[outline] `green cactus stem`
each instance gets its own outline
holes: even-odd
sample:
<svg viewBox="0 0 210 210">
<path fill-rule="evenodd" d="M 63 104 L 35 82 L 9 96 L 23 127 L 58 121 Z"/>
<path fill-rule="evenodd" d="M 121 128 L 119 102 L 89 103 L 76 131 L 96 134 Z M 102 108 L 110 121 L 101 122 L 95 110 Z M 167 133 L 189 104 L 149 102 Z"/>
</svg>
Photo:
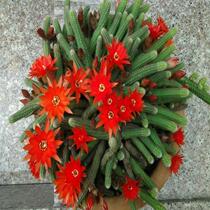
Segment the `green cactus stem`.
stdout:
<svg viewBox="0 0 210 210">
<path fill-rule="evenodd" d="M 133 15 L 134 19 L 135 20 L 138 16 L 140 12 L 140 9 L 142 4 L 142 0 L 135 0 L 132 8 L 131 14 Z"/>
<path fill-rule="evenodd" d="M 157 146 L 152 142 L 150 138 L 142 137 L 140 139 L 143 143 L 148 149 L 156 158 L 160 158 L 162 157 L 162 153 L 158 146 Z"/>
<path fill-rule="evenodd" d="M 106 29 L 104 28 L 102 28 L 101 33 L 101 35 L 103 39 L 105 44 L 107 44 L 111 43 L 112 40 L 110 35 Z"/>
<path fill-rule="evenodd" d="M 185 77 L 180 80 L 179 81 L 181 84 L 186 85 L 187 85 L 190 91 L 198 97 L 208 104 L 210 104 L 210 94 L 204 90 L 201 90 L 196 82 L 193 81 L 186 77 Z"/>
<path fill-rule="evenodd" d="M 162 71 L 164 72 L 159 72 L 148 78 L 150 79 L 150 80 L 156 83 L 158 83 L 164 80 L 165 79 L 169 79 L 172 75 L 170 71 Z"/>
<path fill-rule="evenodd" d="M 169 131 L 173 133 L 177 131 L 178 127 L 177 126 L 175 122 L 174 124 L 174 122 L 167 119 L 161 115 L 147 115 L 147 116 L 149 123 L 155 126 L 164 130 Z"/>
<path fill-rule="evenodd" d="M 56 64 L 55 64 L 57 68 L 56 75 L 57 80 L 59 79 L 61 75 L 63 75 L 64 72 L 63 67 L 63 62 L 61 56 L 60 48 L 58 44 L 57 43 L 53 45 L 55 46 L 53 48 L 54 54 L 54 58 L 56 58 Z"/>
<path fill-rule="evenodd" d="M 172 74 L 176 73 L 177 71 L 182 70 L 186 67 L 185 66 L 183 62 L 179 63 L 178 65 L 175 65 L 177 66 L 169 70 Z"/>
<path fill-rule="evenodd" d="M 130 159 L 130 163 L 132 168 L 135 175 L 140 177 L 143 181 L 144 184 L 150 189 L 152 189 L 157 188 L 154 182 L 153 181 L 145 172 L 141 167 L 137 161 L 131 157 Z"/>
<path fill-rule="evenodd" d="M 131 53 L 130 54 L 131 60 L 133 60 L 138 52 L 138 49 L 141 42 L 141 40 L 142 39 L 138 38 L 134 41 L 132 48 L 131 49 Z"/>
<path fill-rule="evenodd" d="M 122 132 L 122 138 L 124 139 L 128 139 L 137 137 L 141 136 L 142 137 L 146 137 L 150 135 L 150 130 L 147 128 L 142 128 L 138 127 L 140 128 L 125 128 Z"/>
<path fill-rule="evenodd" d="M 138 81 L 144 78 L 152 75 L 157 72 L 164 71 L 167 67 L 167 63 L 165 62 L 159 62 L 157 63 L 148 65 L 138 69 L 138 70 L 135 71 L 130 73 L 130 75 L 128 77 L 127 82 L 126 80 L 125 85 L 130 85 L 137 81 Z"/>
<path fill-rule="evenodd" d="M 149 164 L 153 164 L 154 163 L 154 159 L 152 155 L 149 151 L 144 145 L 138 138 L 132 138 L 131 141 L 132 143 L 145 158 L 148 162 Z"/>
<path fill-rule="evenodd" d="M 111 178 L 114 163 L 115 159 L 115 156 L 112 157 L 107 161 L 105 169 L 105 186 L 107 189 L 111 189 L 110 188 L 112 184 L 112 176 Z"/>
<path fill-rule="evenodd" d="M 54 18 L 53 24 L 55 31 L 56 34 L 62 33 L 61 27 L 59 22 L 57 18 L 55 20 Z"/>
<path fill-rule="evenodd" d="M 49 28 L 50 28 L 51 20 L 50 16 L 46 16 L 44 20 L 43 27 L 44 33 L 45 31 L 45 36 L 49 35 L 48 34 Z M 49 40 L 43 40 L 43 51 L 44 55 L 49 55 L 50 53 L 50 44 Z"/>
<path fill-rule="evenodd" d="M 91 39 L 90 44 L 91 50 L 92 52 L 92 54 L 95 49 L 97 41 L 97 39 L 99 35 L 100 34 L 102 29 L 106 24 L 108 20 L 109 15 L 111 6 L 111 4 L 109 0 L 105 0 L 102 4 L 101 9 L 100 19 L 98 23 L 97 27 L 94 32 Z"/>
<path fill-rule="evenodd" d="M 69 45 L 64 36 L 60 33 L 57 35 L 57 39 L 60 46 L 64 51 L 66 56 L 67 56 L 68 61 L 70 61 L 72 59 L 71 56 L 70 51 L 71 49 Z"/>
<path fill-rule="evenodd" d="M 102 55 L 102 36 L 99 35 L 97 41 L 95 53 L 95 57 L 97 57 L 100 61 L 100 59 Z"/>
<path fill-rule="evenodd" d="M 172 121 L 183 126 L 187 124 L 187 120 L 185 116 L 179 114 L 170 110 L 170 109 L 160 106 L 156 107 L 158 108 L 158 114 L 159 114 Z"/>
<path fill-rule="evenodd" d="M 157 56 L 158 55 L 157 51 L 152 51 L 148 53 L 142 53 L 138 56 L 135 59 L 132 63 L 131 69 L 130 70 L 131 72 L 136 70 L 136 69 L 140 68 L 154 60 Z"/>
<path fill-rule="evenodd" d="M 112 23 L 109 29 L 108 30 L 109 34 L 115 35 L 116 31 L 117 31 L 122 17 L 122 14 L 123 13 L 120 12 L 116 13 L 116 14 Z"/>
<path fill-rule="evenodd" d="M 154 210 L 166 210 L 166 208 L 164 207 L 162 203 L 161 203 L 156 199 L 149 194 L 149 193 L 142 189 L 139 193 L 139 197 L 144 201 L 149 204 L 153 209 L 154 207 Z"/>
</svg>

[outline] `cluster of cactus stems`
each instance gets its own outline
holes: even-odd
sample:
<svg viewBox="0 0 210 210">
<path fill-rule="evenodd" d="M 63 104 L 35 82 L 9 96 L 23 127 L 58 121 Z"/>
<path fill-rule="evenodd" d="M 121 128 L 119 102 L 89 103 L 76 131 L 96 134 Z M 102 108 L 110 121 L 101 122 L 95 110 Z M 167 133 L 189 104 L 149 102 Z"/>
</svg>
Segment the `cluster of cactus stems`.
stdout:
<svg viewBox="0 0 210 210">
<path fill-rule="evenodd" d="M 90 152 L 78 151 L 71 142 L 63 137 L 63 146 L 57 151 L 63 165 L 69 160 L 70 156 L 80 159 L 82 164 L 87 168 L 86 177 L 82 185 L 82 191 L 78 198 L 77 205 L 81 207 L 84 203 L 89 192 L 94 191 L 96 196 L 102 195 L 106 197 L 121 195 L 120 183 L 125 176 L 135 179 L 141 180 L 139 198 L 158 210 L 166 208 L 156 199 L 157 187 L 150 175 L 156 164 L 161 160 L 165 167 L 170 168 L 171 164 L 171 157 L 177 153 L 170 138 L 170 133 L 174 133 L 180 128 L 187 124 L 186 117 L 176 111 L 182 109 L 193 93 L 210 105 L 210 97 L 205 78 L 197 82 L 197 75 L 176 77 L 177 72 L 183 71 L 184 66 L 182 62 L 171 65 L 170 60 L 174 57 L 175 45 L 166 46 L 167 42 L 173 38 L 177 32 L 177 28 L 171 28 L 167 33 L 148 45 L 146 43 L 150 34 L 148 26 L 143 24 L 144 21 L 152 21 L 146 14 L 149 9 L 148 5 L 139 0 L 135 0 L 133 4 L 128 7 L 127 0 L 121 0 L 114 13 L 110 13 L 111 5 L 110 0 L 105 0 L 101 3 L 98 11 L 91 11 L 89 5 L 79 9 L 78 13 L 70 7 L 70 0 L 66 0 L 64 11 L 64 26 L 60 25 L 58 18 L 52 21 L 50 17 L 45 17 L 43 28 L 38 30 L 38 34 L 43 38 L 43 55 L 50 55 L 56 59 L 56 80 L 64 75 L 67 69 L 71 68 L 74 62 L 78 68 L 90 69 L 95 58 L 100 62 L 101 58 L 107 54 L 106 45 L 111 43 L 113 39 L 117 40 L 123 43 L 127 50 L 131 64 L 125 67 L 126 76 L 122 77 L 119 70 L 113 71 L 112 80 L 121 80 L 124 94 L 136 89 L 143 95 L 144 107 L 142 112 L 126 125 L 122 124 L 116 135 L 111 136 L 101 128 L 92 127 L 92 120 L 96 120 L 97 106 L 92 100 L 83 99 L 77 104 L 74 100 L 70 106 L 73 114 L 66 114 L 62 122 L 55 121 L 51 126 L 54 130 L 59 127 L 65 133 L 71 134 L 71 128 L 85 126 L 88 134 L 97 140 L 87 144 Z M 8 121 L 12 123 L 35 114 L 35 120 L 25 129 L 33 131 L 36 125 L 45 126 L 47 115 L 36 115 L 40 109 L 39 100 L 40 93 L 36 90 L 42 86 L 48 86 L 45 82 L 39 79 L 35 80 L 27 77 L 26 84 L 34 90 L 30 93 L 25 90 L 22 91 L 28 102 L 17 112 L 10 117 Z M 45 176 L 48 172 L 54 181 L 58 168 L 55 160 L 47 172 L 44 167 L 40 167 L 40 175 Z M 145 78 L 157 84 L 155 88 L 142 85 Z M 25 131 L 20 137 L 21 143 L 27 138 Z M 131 208 L 135 209 L 135 202 L 131 202 Z M 155 96 L 157 100 L 150 100 L 151 96 Z M 104 185 L 99 187 L 101 180 Z"/>
</svg>

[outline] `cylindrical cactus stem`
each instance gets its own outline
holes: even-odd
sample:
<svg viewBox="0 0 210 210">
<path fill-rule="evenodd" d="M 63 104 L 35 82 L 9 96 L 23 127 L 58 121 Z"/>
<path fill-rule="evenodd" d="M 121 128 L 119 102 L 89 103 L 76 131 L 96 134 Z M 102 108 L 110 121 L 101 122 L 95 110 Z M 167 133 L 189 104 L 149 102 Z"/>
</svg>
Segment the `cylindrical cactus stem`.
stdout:
<svg viewBox="0 0 210 210">
<path fill-rule="evenodd" d="M 167 87 L 178 88 L 182 88 L 182 85 L 178 82 L 174 80 L 170 79 L 171 80 L 165 79 L 161 81 L 157 84 L 159 88 L 162 87 Z"/>
<path fill-rule="evenodd" d="M 60 46 L 64 51 L 66 56 L 69 62 L 72 58 L 71 57 L 70 51 L 71 49 L 68 43 L 64 37 L 60 32 L 57 36 L 57 39 Z"/>
<path fill-rule="evenodd" d="M 50 28 L 51 20 L 50 16 L 46 16 L 44 20 L 43 27 L 44 32 L 47 37 L 49 29 Z M 43 40 L 43 49 L 44 55 L 49 55 L 50 53 L 50 44 L 49 40 Z"/>
<path fill-rule="evenodd" d="M 124 153 L 125 155 L 125 159 L 124 157 L 123 162 L 125 170 L 127 173 L 129 177 L 134 179 L 135 177 L 132 170 L 130 162 L 130 157 L 131 159 L 129 152 L 125 149 L 127 148 L 123 148 Z"/>
<path fill-rule="evenodd" d="M 73 35 L 73 31 L 71 25 L 70 26 L 69 13 L 69 6 L 65 6 L 64 9 L 64 21 L 66 29 L 67 35 L 68 36 L 72 36 Z"/>
<path fill-rule="evenodd" d="M 140 138 L 143 143 L 148 149 L 156 158 L 160 158 L 162 157 L 162 153 L 158 146 L 157 146 L 152 142 L 150 138 L 144 137 L 142 137 Z"/>
<path fill-rule="evenodd" d="M 130 163 L 132 168 L 135 175 L 140 177 L 143 181 L 144 184 L 150 189 L 152 189 L 157 188 L 157 187 L 154 182 L 145 172 L 141 167 L 137 161 L 131 157 L 130 158 Z"/>
<path fill-rule="evenodd" d="M 107 44 L 111 43 L 112 40 L 108 32 L 105 28 L 102 28 L 101 33 L 101 35 L 103 39 L 105 44 Z"/>
<path fill-rule="evenodd" d="M 140 118 L 142 125 L 144 128 L 148 128 L 149 124 L 147 117 L 147 115 L 145 113 L 141 113 Z"/>
<path fill-rule="evenodd" d="M 32 100 L 32 101 L 25 105 L 18 111 L 9 117 L 9 121 L 10 123 L 14 123 L 19 120 L 23 118 L 26 118 L 30 116 L 41 107 L 40 106 L 38 103 L 39 102 L 39 98 L 36 98 Z"/>
<path fill-rule="evenodd" d="M 170 56 L 176 49 L 175 45 L 170 45 L 169 47 L 165 48 L 159 53 L 157 57 L 153 62 L 157 62 L 168 59 Z"/>
<path fill-rule="evenodd" d="M 121 139 L 119 135 L 118 133 L 116 137 L 111 136 L 113 137 L 110 137 L 108 143 L 110 148 L 113 153 L 116 153 L 120 147 L 121 143 Z"/>
<path fill-rule="evenodd" d="M 105 152 L 101 160 L 100 167 L 102 172 L 104 172 L 107 161 L 114 155 L 114 152 L 110 149 L 112 148 L 108 148 Z"/>
<path fill-rule="evenodd" d="M 150 7 L 150 5 L 148 4 L 143 4 L 140 8 L 139 13 L 147 13 L 149 11 Z"/>
<path fill-rule="evenodd" d="M 148 32 L 148 28 L 149 27 L 145 26 L 141 28 L 137 30 L 137 31 L 127 37 L 134 39 L 132 40 L 135 40 L 137 38 L 141 38 L 141 40 L 143 40 L 142 37 L 144 34 Z"/>
<path fill-rule="evenodd" d="M 84 67 L 84 66 L 77 54 L 74 49 L 71 49 L 70 52 L 71 57 L 74 63 L 75 63 L 78 68 L 80 68 Z"/>
<path fill-rule="evenodd" d="M 164 147 L 167 152 L 168 153 L 173 156 L 173 155 L 177 154 L 177 151 L 173 144 L 174 143 L 163 143 Z"/>
<path fill-rule="evenodd" d="M 157 72 L 164 71 L 167 67 L 167 63 L 165 62 L 159 62 L 157 63 L 148 65 L 138 69 L 133 72 L 132 71 L 128 77 L 127 81 L 125 83 L 126 87 L 128 85 L 134 84 L 133 83 L 140 80 L 144 78 L 152 75 Z"/>
<path fill-rule="evenodd" d="M 161 149 L 163 155 L 162 157 L 162 161 L 165 167 L 170 167 L 171 165 L 171 158 L 170 156 L 165 149 L 165 148 L 156 131 L 153 127 L 151 130 L 151 133 L 150 137 L 153 142 Z"/>
<path fill-rule="evenodd" d="M 122 16 L 122 18 L 117 32 L 115 36 L 116 39 L 120 41 L 124 36 L 127 30 L 128 30 L 128 26 L 130 22 L 133 18 L 132 14 L 130 14 L 128 15 L 126 11 L 125 11 Z"/>
<path fill-rule="evenodd" d="M 117 159 L 120 161 L 124 160 L 125 156 L 125 155 L 122 149 L 118 151 L 117 155 Z"/>
<path fill-rule="evenodd" d="M 113 21 L 111 25 L 108 30 L 108 33 L 113 35 L 114 36 L 116 32 L 117 31 L 122 17 L 122 13 L 121 12 L 117 12 L 119 13 L 116 13 Z"/>
<path fill-rule="evenodd" d="M 73 118 L 69 118 L 68 122 L 71 127 L 80 127 L 85 126 L 86 129 L 88 134 L 98 139 L 104 140 L 108 140 L 109 138 L 107 133 L 100 129 L 96 129 L 92 126 L 91 125 L 91 121 L 82 119 L 83 118 L 71 117 Z"/>
<path fill-rule="evenodd" d="M 122 131 L 122 138 L 124 139 L 128 139 L 137 137 L 141 136 L 142 137 L 146 137 L 150 135 L 150 130 L 147 128 L 142 128 L 138 127 L 140 128 L 127 128 Z"/>
<path fill-rule="evenodd" d="M 100 166 L 100 162 L 102 157 L 105 150 L 105 141 L 101 141 L 99 144 L 94 157 L 91 165 L 88 171 L 88 174 L 83 186 L 83 191 L 79 197 L 77 202 L 77 206 L 79 206 L 86 196 L 88 192 L 89 186 L 94 183 L 96 176 L 98 172 Z"/>
<path fill-rule="evenodd" d="M 83 16 L 84 18 L 83 22 L 83 26 L 87 26 L 89 23 L 88 24 L 89 20 L 89 16 L 90 6 L 88 5 L 84 7 L 83 12 Z"/>
<path fill-rule="evenodd" d="M 104 183 L 106 188 L 109 189 L 111 187 L 112 183 L 112 179 L 111 175 L 112 177 L 112 172 L 115 159 L 115 156 L 113 156 L 107 161 L 105 169 L 105 183 Z"/>
<path fill-rule="evenodd" d="M 98 59 L 99 61 L 102 55 L 102 48 L 103 42 L 102 41 L 102 37 L 103 36 L 99 35 L 97 41 L 95 53 L 95 57 L 99 58 Z"/>
<path fill-rule="evenodd" d="M 142 24 L 144 20 L 145 14 L 144 13 L 140 13 L 139 17 L 137 18 L 134 30 L 135 33 L 140 27 L 141 29 L 142 25 Z"/>
<path fill-rule="evenodd" d="M 62 33 L 60 24 L 57 18 L 55 18 L 53 22 L 53 24 L 55 31 L 56 34 Z"/>
<path fill-rule="evenodd" d="M 97 106 L 94 104 L 90 104 L 88 108 L 83 112 L 82 117 L 82 118 L 86 120 L 87 119 L 94 113 L 97 111 Z"/>
<path fill-rule="evenodd" d="M 156 199 L 149 194 L 149 193 L 142 189 L 139 193 L 139 197 L 145 202 L 150 205 L 150 206 L 156 210 L 166 210 L 166 208 L 164 207 L 162 203 L 161 203 Z"/>
<path fill-rule="evenodd" d="M 151 62 L 156 58 L 158 54 L 157 51 L 152 51 L 148 53 L 142 53 L 138 56 L 136 57 L 132 63 L 132 65 L 130 71 L 134 71 L 139 68 L 142 67 L 147 64 Z"/>
<path fill-rule="evenodd" d="M 153 43 L 153 45 L 146 51 L 149 52 L 153 50 L 157 50 L 157 51 L 163 48 L 167 41 L 171 40 L 176 34 L 177 33 L 177 29 L 176 28 L 172 28 L 171 30 L 162 37 Z"/>
<path fill-rule="evenodd" d="M 141 141 L 137 138 L 132 138 L 131 141 L 134 146 L 135 144 L 135 146 L 139 151 L 145 158 L 148 162 L 149 164 L 153 164 L 154 162 L 154 158 L 148 150 Z"/>
<path fill-rule="evenodd" d="M 187 85 L 190 91 L 201 99 L 208 104 L 210 104 L 210 94 L 204 90 L 199 89 L 198 84 L 191 80 L 185 76 L 185 77 L 178 81 L 182 84 L 185 85 Z"/>
<path fill-rule="evenodd" d="M 116 169 L 114 169 L 114 173 L 118 176 L 120 177 L 124 177 L 125 175 L 125 170 L 123 169 L 118 165 Z"/>
<path fill-rule="evenodd" d="M 126 141 L 125 146 L 125 147 L 131 156 L 135 158 L 140 164 L 142 167 L 143 168 L 144 168 L 148 165 L 147 164 L 146 158 L 141 154 L 143 153 L 138 151 L 140 150 L 137 150 L 135 146 L 129 141 Z"/>
<path fill-rule="evenodd" d="M 138 53 L 138 49 L 141 42 L 141 40 L 142 39 L 138 38 L 134 41 L 132 48 L 131 49 L 130 56 L 132 61 L 133 59 L 136 55 Z"/>
<path fill-rule="evenodd" d="M 116 9 L 116 13 L 115 11 L 116 14 L 120 12 L 121 13 L 123 13 L 126 8 L 128 0 L 121 0 L 117 8 Z"/>
<path fill-rule="evenodd" d="M 180 63 L 177 65 L 175 65 L 177 66 L 168 70 L 172 73 L 172 75 L 177 72 L 177 71 L 182 70 L 185 68 L 185 64 L 182 62 Z"/>
<path fill-rule="evenodd" d="M 109 0 L 105 0 L 101 6 L 101 12 L 99 21 L 97 27 L 94 32 L 91 39 L 90 43 L 90 47 L 93 54 L 93 50 L 94 51 L 96 46 L 97 40 L 98 37 L 101 32 L 101 30 L 106 24 L 108 19 L 111 6 L 111 2 Z"/>
<path fill-rule="evenodd" d="M 56 78 L 59 79 L 61 75 L 63 75 L 64 72 L 63 67 L 63 62 L 61 57 L 60 48 L 58 44 L 56 44 L 58 43 L 54 44 L 53 50 L 54 52 L 54 58 L 56 58 L 56 64 L 55 64 L 57 68 L 56 74 Z"/>
<path fill-rule="evenodd" d="M 177 131 L 178 127 L 177 126 L 175 122 L 174 124 L 174 122 L 167 119 L 161 115 L 147 115 L 148 120 L 150 124 L 155 126 L 164 130 L 169 131 L 173 133 Z"/>
<path fill-rule="evenodd" d="M 169 79 L 171 76 L 172 75 L 170 71 L 162 71 L 164 72 L 159 72 L 155 74 L 148 78 L 150 79 L 150 80 L 158 84 L 160 82 L 164 80 L 165 79 Z"/>
<path fill-rule="evenodd" d="M 156 107 L 151 104 L 147 102 L 144 103 L 144 107 L 143 111 L 146 113 L 150 114 L 154 114 L 154 115 L 158 113 L 158 111 L 157 107 Z"/>
<path fill-rule="evenodd" d="M 125 46 L 127 50 L 128 54 L 130 54 L 132 45 L 134 41 L 132 38 L 126 38 L 124 42 Z"/>
<path fill-rule="evenodd" d="M 72 27 L 75 37 L 78 47 L 79 48 L 83 49 L 83 50 L 85 54 L 84 58 L 84 62 L 86 66 L 91 66 L 92 64 L 92 60 L 89 48 L 88 47 L 83 33 L 80 27 L 76 14 L 74 10 L 70 10 L 69 15 L 71 27 Z"/>
<path fill-rule="evenodd" d="M 157 99 L 160 100 L 168 97 L 177 98 L 179 99 L 186 98 L 188 97 L 190 92 L 189 91 L 188 89 L 184 88 L 159 88 L 151 90 L 151 94 L 155 95 L 159 98 Z"/>
<path fill-rule="evenodd" d="M 174 122 L 183 126 L 187 124 L 187 120 L 185 116 L 179 114 L 170 110 L 170 109 L 160 106 L 156 107 L 158 108 L 158 114 L 159 114 L 170 120 L 172 120 Z"/>
<path fill-rule="evenodd" d="M 140 9 L 140 8 L 142 4 L 142 0 L 135 0 L 132 8 L 131 14 L 133 15 L 134 19 L 135 20 L 138 16 L 140 12 L 139 13 Z"/>
</svg>

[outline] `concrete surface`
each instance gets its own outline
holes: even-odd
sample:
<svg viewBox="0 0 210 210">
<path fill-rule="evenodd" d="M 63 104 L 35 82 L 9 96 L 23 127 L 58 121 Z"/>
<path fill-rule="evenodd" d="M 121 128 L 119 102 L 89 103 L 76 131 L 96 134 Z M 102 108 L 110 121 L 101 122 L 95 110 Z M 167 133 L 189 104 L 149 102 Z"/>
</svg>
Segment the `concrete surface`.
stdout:
<svg viewBox="0 0 210 210">
<path fill-rule="evenodd" d="M 61 17 L 63 0 L 0 0 L 0 30 L 1 34 L 0 39 L 0 97 L 0 146 L 1 150 L 0 157 L 0 185 L 9 184 L 18 184 L 37 183 L 27 172 L 27 168 L 26 163 L 22 161 L 24 154 L 22 146 L 18 141 L 18 137 L 27 125 L 30 120 L 23 120 L 13 125 L 9 125 L 7 119 L 9 115 L 21 107 L 21 104 L 17 102 L 20 98 L 20 89 L 24 87 L 23 79 L 27 74 L 29 68 L 32 62 L 41 52 L 41 41 L 36 35 L 36 28 L 42 24 L 42 19 L 46 15 Z M 187 112 L 189 123 L 186 129 L 186 143 L 183 149 L 185 160 L 179 176 L 173 176 L 160 193 L 160 199 L 164 200 L 173 199 L 185 200 L 182 202 L 172 202 L 168 209 L 210 209 L 209 202 L 204 202 L 204 199 L 210 198 L 210 152 L 209 148 L 210 142 L 210 108 L 198 99 L 193 98 L 190 102 Z M 170 25 L 178 25 L 179 31 L 176 37 L 177 55 L 185 62 L 187 71 L 190 72 L 197 71 L 202 75 L 210 78 L 210 6 L 210 0 L 149 0 L 145 1 L 151 4 L 151 12 L 155 18 L 159 15 L 163 16 Z M 74 1 L 73 6 L 78 9 L 78 5 L 89 4 L 93 7 L 97 4 L 98 0 L 85 0 L 76 2 Z"/>
</svg>

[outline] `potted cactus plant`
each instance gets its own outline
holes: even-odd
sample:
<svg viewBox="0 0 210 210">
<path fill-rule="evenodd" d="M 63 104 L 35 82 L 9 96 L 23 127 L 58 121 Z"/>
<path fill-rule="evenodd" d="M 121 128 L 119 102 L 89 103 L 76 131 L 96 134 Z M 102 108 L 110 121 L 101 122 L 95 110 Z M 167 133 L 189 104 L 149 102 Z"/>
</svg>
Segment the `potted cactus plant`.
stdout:
<svg viewBox="0 0 210 210">
<path fill-rule="evenodd" d="M 136 209 L 147 204 L 158 210 L 166 208 L 156 199 L 157 193 L 172 174 L 177 173 L 183 161 L 183 157 L 179 151 L 184 142 L 184 136 L 183 127 L 188 123 L 183 113 L 188 100 L 194 94 L 210 105 L 210 97 L 205 79 L 196 80 L 197 75 L 187 76 L 183 64 L 174 54 L 176 49 L 173 38 L 177 32 L 177 28 L 169 28 L 161 16 L 155 21 L 146 15 L 150 7 L 141 0 L 136 0 L 129 6 L 127 0 L 117 1 L 114 13 L 110 13 L 111 5 L 110 0 L 104 0 L 100 5 L 97 11 L 91 11 L 89 6 L 82 7 L 77 12 L 70 8 L 70 0 L 65 0 L 64 5 L 64 25 L 60 25 L 58 19 L 45 18 L 43 26 L 36 31 L 43 41 L 43 54 L 34 61 L 30 69 L 28 77 L 25 81 L 30 90 L 23 89 L 22 93 L 24 97 L 21 101 L 24 105 L 20 110 L 10 116 L 9 121 L 13 123 L 21 119 L 34 115 L 34 120 L 20 137 L 20 141 L 24 143 L 25 158 L 34 177 L 39 179 L 49 175 L 55 186 L 56 192 L 66 207 L 83 208 L 87 210 L 94 209 Z"/>
</svg>

